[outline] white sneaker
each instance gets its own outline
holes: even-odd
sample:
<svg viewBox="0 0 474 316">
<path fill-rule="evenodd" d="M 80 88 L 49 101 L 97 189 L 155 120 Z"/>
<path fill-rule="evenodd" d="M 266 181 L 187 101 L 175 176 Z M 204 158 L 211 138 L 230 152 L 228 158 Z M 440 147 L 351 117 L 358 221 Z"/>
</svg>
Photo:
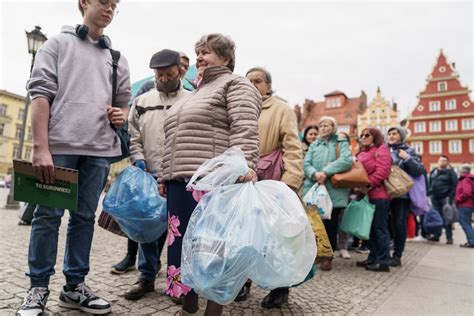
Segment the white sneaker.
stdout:
<svg viewBox="0 0 474 316">
<path fill-rule="evenodd" d="M 419 242 L 423 242 L 428 240 L 426 239 L 420 235 L 412 239 L 412 241 Z"/>
<path fill-rule="evenodd" d="M 345 259 L 350 259 L 351 257 L 351 256 L 348 251 L 349 250 L 343 249 L 341 249 L 340 252 L 340 256 L 344 258 Z"/>
<path fill-rule="evenodd" d="M 75 289 L 71 291 L 66 291 L 66 287 L 62 289 L 59 299 L 59 306 L 72 309 L 78 309 L 91 314 L 106 314 L 111 312 L 111 305 L 104 300 L 96 296 L 96 295 L 88 286 L 83 283 L 77 285 Z"/>
<path fill-rule="evenodd" d="M 32 316 L 43 315 L 44 310 L 46 305 L 49 294 L 49 290 L 45 287 L 32 287 L 27 293 L 24 299 L 23 303 L 19 309 L 16 313 L 16 316 Z"/>
</svg>

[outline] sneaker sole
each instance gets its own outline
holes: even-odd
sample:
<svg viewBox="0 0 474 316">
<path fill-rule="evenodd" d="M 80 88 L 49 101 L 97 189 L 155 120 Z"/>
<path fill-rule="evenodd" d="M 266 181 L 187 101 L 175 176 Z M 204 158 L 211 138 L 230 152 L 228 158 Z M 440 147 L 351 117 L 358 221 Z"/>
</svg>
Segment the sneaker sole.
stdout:
<svg viewBox="0 0 474 316">
<path fill-rule="evenodd" d="M 133 267 L 128 267 L 127 269 L 123 270 L 118 270 L 114 268 L 113 268 L 109 271 L 113 274 L 119 274 L 117 275 L 123 274 L 129 271 L 137 269 L 134 267 L 136 266 L 131 266 Z"/>
<path fill-rule="evenodd" d="M 70 309 L 74 309 L 84 311 L 84 312 L 96 315 L 108 314 L 109 313 L 113 310 L 112 309 L 111 307 L 106 309 L 101 310 L 93 309 L 74 304 L 72 304 L 59 300 L 59 301 L 58 305 L 61 307 Z"/>
</svg>

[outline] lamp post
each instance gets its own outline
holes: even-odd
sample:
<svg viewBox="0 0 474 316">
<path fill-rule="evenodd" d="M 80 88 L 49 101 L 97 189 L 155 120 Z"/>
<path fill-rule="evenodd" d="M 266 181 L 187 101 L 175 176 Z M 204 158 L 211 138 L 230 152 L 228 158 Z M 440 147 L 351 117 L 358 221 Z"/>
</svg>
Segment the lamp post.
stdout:
<svg viewBox="0 0 474 316">
<path fill-rule="evenodd" d="M 36 53 L 40 47 L 48 38 L 41 32 L 41 27 L 35 25 L 35 29 L 30 32 L 26 32 L 28 47 L 28 51 L 32 56 L 32 60 L 30 70 L 30 78 L 34 64 Z M 22 159 L 22 155 L 23 151 L 25 134 L 28 114 L 30 99 L 29 93 L 27 92 L 25 103 L 24 116 L 23 114 L 21 133 L 19 143 L 18 157 L 16 158 Z"/>
<path fill-rule="evenodd" d="M 36 53 L 40 47 L 48 38 L 41 32 L 41 27 L 35 25 L 35 29 L 29 32 L 26 32 L 28 47 L 28 53 L 32 54 L 32 60 L 30 70 L 30 78 L 33 69 Z M 24 138 L 27 122 L 28 112 L 30 101 L 30 97 L 28 91 L 25 100 L 25 106 L 22 119 L 22 125 L 19 142 L 19 146 L 17 156 L 12 158 L 22 159 L 22 156 L 24 144 Z M 5 208 L 10 209 L 18 209 L 19 203 L 14 200 L 13 190 L 14 188 L 14 175 L 12 181 Z"/>
</svg>

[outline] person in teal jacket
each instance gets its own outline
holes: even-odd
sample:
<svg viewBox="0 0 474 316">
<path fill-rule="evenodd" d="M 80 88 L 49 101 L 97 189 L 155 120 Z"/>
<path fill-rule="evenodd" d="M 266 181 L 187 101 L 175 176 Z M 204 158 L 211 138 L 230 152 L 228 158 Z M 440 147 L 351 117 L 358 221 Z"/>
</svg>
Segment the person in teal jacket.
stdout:
<svg viewBox="0 0 474 316">
<path fill-rule="evenodd" d="M 333 205 L 332 215 L 330 220 L 323 220 L 332 248 L 336 251 L 337 245 L 338 221 L 340 214 L 348 204 L 349 189 L 332 187 L 330 177 L 337 173 L 341 173 L 350 169 L 353 162 L 351 152 L 347 138 L 337 135 L 337 122 L 333 117 L 325 116 L 319 120 L 319 135 L 316 141 L 311 144 L 305 157 L 304 162 L 304 171 L 306 178 L 304 185 L 304 195 L 316 182 L 326 186 Z M 331 258 L 322 264 L 321 270 L 331 270 Z M 339 152 L 337 155 L 337 148 L 339 148 Z"/>
</svg>

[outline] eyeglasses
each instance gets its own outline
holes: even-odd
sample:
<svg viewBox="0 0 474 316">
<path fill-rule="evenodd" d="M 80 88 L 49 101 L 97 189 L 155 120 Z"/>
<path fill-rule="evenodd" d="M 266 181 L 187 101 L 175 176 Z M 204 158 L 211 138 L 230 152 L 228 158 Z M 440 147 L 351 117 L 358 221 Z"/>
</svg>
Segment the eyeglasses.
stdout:
<svg viewBox="0 0 474 316">
<path fill-rule="evenodd" d="M 117 1 L 113 0 L 98 0 L 99 4 L 106 9 L 107 9 L 110 7 L 112 9 L 114 16 L 118 14 L 119 12 L 119 10 L 117 8 Z"/>
<path fill-rule="evenodd" d="M 362 135 L 361 133 L 360 138 L 368 138 L 372 136 L 371 134 L 367 133 L 363 134 Z"/>
</svg>

